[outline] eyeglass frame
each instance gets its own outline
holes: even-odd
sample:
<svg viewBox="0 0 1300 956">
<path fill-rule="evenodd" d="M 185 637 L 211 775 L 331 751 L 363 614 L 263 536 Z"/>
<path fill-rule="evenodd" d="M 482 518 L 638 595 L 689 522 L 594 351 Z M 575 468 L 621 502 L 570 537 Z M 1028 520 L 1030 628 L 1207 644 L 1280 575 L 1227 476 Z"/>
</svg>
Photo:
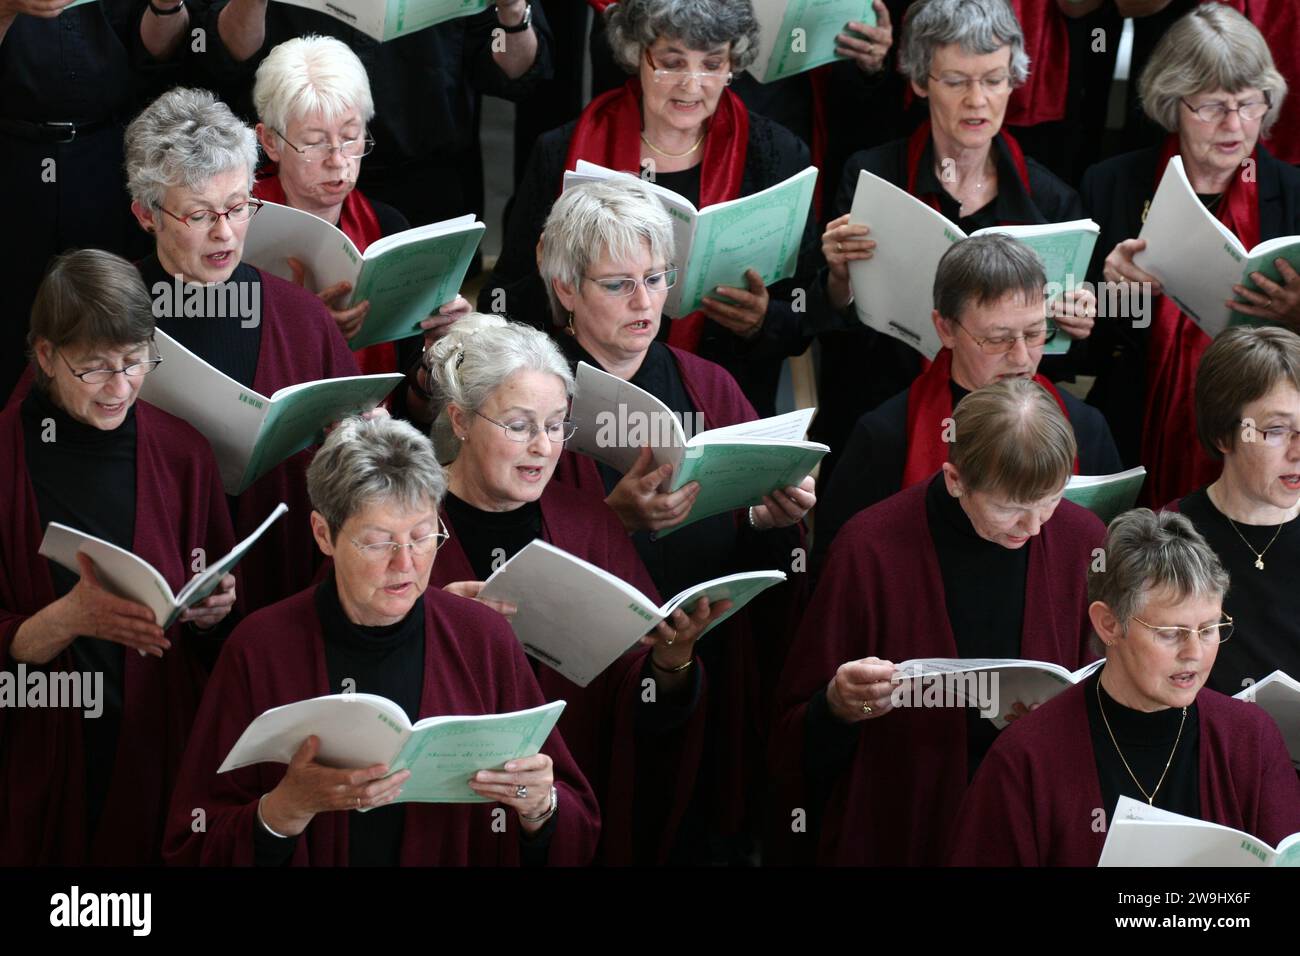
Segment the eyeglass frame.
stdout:
<svg viewBox="0 0 1300 956">
<path fill-rule="evenodd" d="M 1163 646 L 1181 648 L 1194 633 L 1203 647 L 1218 646 L 1228 641 L 1232 635 L 1234 626 L 1234 619 L 1225 613 L 1226 620 L 1201 628 L 1192 628 L 1184 626 L 1168 626 L 1152 625 L 1135 616 L 1130 618 L 1153 632 L 1153 638 Z M 1228 636 L 1210 644 L 1200 637 L 1202 632 L 1211 631 L 1218 631 L 1225 626 L 1228 628 Z M 1182 632 L 1184 636 L 1175 644 L 1162 643 L 1162 634 L 1169 632 Z"/>
<path fill-rule="evenodd" d="M 1250 119 L 1242 115 L 1240 111 L 1245 107 L 1259 105 L 1260 101 L 1252 100 L 1239 104 L 1235 107 L 1228 107 L 1225 101 L 1216 101 L 1198 106 L 1193 106 L 1184 98 L 1180 96 L 1180 102 L 1201 122 L 1208 124 L 1216 124 L 1223 121 L 1229 113 L 1237 113 L 1239 119 L 1243 122 L 1259 122 L 1265 118 L 1272 106 L 1271 94 L 1267 90 L 1262 91 L 1264 110 L 1259 117 Z M 1207 118 L 1202 115 L 1201 111 L 1209 108 L 1215 108 L 1223 111 L 1219 117 L 1214 119 Z"/>
<path fill-rule="evenodd" d="M 1300 434 L 1300 430 L 1294 429 L 1287 426 L 1272 426 L 1268 428 L 1261 428 L 1250 419 L 1239 419 L 1238 424 L 1264 437 L 1262 443 L 1271 447 L 1288 447 Z M 1269 441 L 1269 432 L 1285 431 L 1290 434 L 1276 442 Z M 1249 445 L 1255 442 L 1242 439 Z"/>
<path fill-rule="evenodd" d="M 990 79 L 990 75 L 979 77 L 964 76 L 960 82 L 951 80 L 931 73 L 926 73 L 929 78 L 953 90 L 960 89 L 966 92 L 970 91 L 973 83 L 978 83 L 986 94 L 998 95 L 1013 88 L 1012 76 L 1009 72 L 999 78 L 995 74 L 992 78 L 998 80 L 998 88 L 990 90 L 987 84 Z"/>
<path fill-rule="evenodd" d="M 1027 350 L 1045 347 L 1049 343 L 1054 340 L 1059 331 L 1059 327 L 1050 321 L 1045 321 L 1043 343 L 1030 345 L 1026 333 L 1008 337 L 1010 343 L 1004 350 L 993 352 L 986 351 L 985 342 L 995 342 L 996 338 L 981 338 L 966 330 L 960 321 L 954 318 L 951 321 L 966 333 L 977 345 L 983 354 L 990 355 L 1005 355 L 1014 350 L 1016 341 L 1024 340 Z"/>
<path fill-rule="evenodd" d="M 161 356 L 141 362 L 134 363 L 117 369 L 112 369 L 105 367 L 92 368 L 80 373 L 74 370 L 72 365 L 62 354 L 60 348 L 55 348 L 54 352 L 58 355 L 73 376 L 79 379 L 84 385 L 95 386 L 108 384 L 118 374 L 122 374 L 128 378 L 143 378 L 158 367 L 164 361 Z M 101 372 L 110 372 L 111 374 L 101 382 L 90 382 L 86 380 L 85 376 Z M 128 370 L 141 367 L 146 365 L 150 367 L 137 375 L 131 375 Z M 152 336 L 148 341 L 149 354 L 156 354 L 156 348 Z"/>
<path fill-rule="evenodd" d="M 549 441 L 558 444 L 564 444 L 572 437 L 576 430 L 575 423 L 570 419 L 564 419 L 551 426 L 542 427 L 530 420 L 527 423 L 530 429 L 527 437 L 516 437 L 518 433 L 512 433 L 508 424 L 496 421 L 476 410 L 472 410 L 473 414 L 492 424 L 501 428 L 505 433 L 508 440 L 520 444 L 526 444 L 532 441 L 540 434 L 545 432 Z M 568 434 L 560 439 L 553 438 L 549 433 L 552 426 L 567 426 Z"/>
<path fill-rule="evenodd" d="M 262 200 L 251 197 L 234 205 L 223 211 L 207 208 L 200 209 L 183 217 L 171 212 L 160 205 L 155 207 L 190 228 L 213 228 L 224 218 L 230 223 L 242 223 L 251 221 L 264 205 Z M 211 213 L 217 217 L 215 221 L 205 226 L 192 224 L 190 220 L 196 215 Z M 242 206 L 248 206 L 252 210 L 246 220 L 234 220 L 230 218 L 232 212 Z"/>
<path fill-rule="evenodd" d="M 361 556 L 363 560 L 377 564 L 384 555 L 384 549 L 388 549 L 386 557 L 390 561 L 403 549 L 407 549 L 413 557 L 417 555 L 423 557 L 425 553 L 418 552 L 414 548 L 431 539 L 434 543 L 430 553 L 435 553 L 440 544 L 449 539 L 450 534 L 441 515 L 438 518 L 439 531 L 405 543 L 392 541 L 363 544 L 354 537 L 348 537 Z"/>
<path fill-rule="evenodd" d="M 627 298 L 635 294 L 638 286 L 644 286 L 648 295 L 664 294 L 676 285 L 680 268 L 671 265 L 668 269 L 638 278 L 634 276 L 612 276 L 598 277 L 583 275 L 583 279 L 599 284 L 603 282 L 611 282 L 617 280 L 623 282 L 630 281 L 634 283 L 630 290 L 626 292 L 613 292 L 601 287 L 605 295 L 612 297 Z M 663 289 L 653 290 L 648 286 L 647 281 L 672 274 L 672 279 Z"/>
<path fill-rule="evenodd" d="M 273 131 L 280 137 L 283 142 L 304 157 L 304 162 L 310 164 L 314 162 L 310 156 L 310 150 L 326 147 L 328 151 L 326 158 L 338 152 L 340 156 L 348 160 L 359 160 L 373 152 L 376 144 L 374 139 L 367 130 L 360 139 L 347 140 L 336 146 L 324 143 L 310 144 L 302 148 L 292 142 L 278 129 L 272 127 Z M 350 156 L 344 152 L 345 147 L 356 142 L 362 142 L 365 147 L 363 152 L 355 156 Z"/>
<path fill-rule="evenodd" d="M 723 80 L 718 86 L 725 87 L 730 85 L 734 77 L 734 71 L 729 70 L 725 73 L 711 73 L 706 71 L 673 70 L 657 67 L 648 47 L 644 51 L 644 55 L 652 71 L 653 80 L 657 83 L 661 83 L 671 80 L 673 85 L 682 85 L 688 78 L 693 78 L 703 87 L 707 85 L 714 85 L 719 79 Z M 730 64 L 730 52 L 726 56 Z"/>
</svg>

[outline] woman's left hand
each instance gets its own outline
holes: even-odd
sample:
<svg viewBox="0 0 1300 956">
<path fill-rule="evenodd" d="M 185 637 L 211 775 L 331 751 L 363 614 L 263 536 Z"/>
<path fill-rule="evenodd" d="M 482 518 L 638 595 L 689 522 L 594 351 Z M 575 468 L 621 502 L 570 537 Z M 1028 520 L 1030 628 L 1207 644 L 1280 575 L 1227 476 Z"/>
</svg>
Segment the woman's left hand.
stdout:
<svg viewBox="0 0 1300 956">
<path fill-rule="evenodd" d="M 869 73 L 880 72 L 893 41 L 892 26 L 888 10 L 882 0 L 874 0 L 873 5 L 878 25 L 871 27 L 856 21 L 850 21 L 846 26 L 846 32 L 836 35 L 836 54 L 854 60 L 860 70 Z M 849 31 L 862 35 L 863 39 L 850 35 Z"/>
<path fill-rule="evenodd" d="M 428 317 L 420 323 L 420 327 L 423 331 L 424 347 L 428 347 L 448 332 L 452 325 L 458 320 L 474 311 L 470 302 L 462 296 L 457 295 L 455 299 L 439 307 L 437 313 Z"/>
<path fill-rule="evenodd" d="M 796 525 L 816 503 L 815 480 L 811 475 L 804 478 L 799 486 L 790 486 L 765 496 L 762 504 L 754 506 L 752 512 L 754 525 L 759 531 Z"/>
<path fill-rule="evenodd" d="M 550 805 L 550 789 L 554 785 L 553 762 L 549 756 L 539 754 L 507 762 L 501 771 L 483 770 L 476 773 L 469 781 L 470 788 L 480 795 L 511 807 L 520 815 L 522 828 L 528 833 L 534 833 L 542 827 L 546 821 L 532 823 L 522 820 L 524 816 L 538 816 L 546 812 Z"/>
<path fill-rule="evenodd" d="M 1279 258 L 1274 261 L 1284 283 L 1280 285 L 1257 271 L 1250 276 L 1259 288 L 1256 292 L 1241 285 L 1234 285 L 1233 290 L 1239 300 L 1227 302 L 1228 307 L 1243 314 L 1266 321 L 1285 324 L 1294 330 L 1300 330 L 1300 275 L 1285 259 Z"/>
<path fill-rule="evenodd" d="M 711 319 L 743 339 L 749 339 L 758 334 L 764 321 L 770 297 L 759 273 L 753 269 L 748 269 L 745 274 L 748 290 L 724 286 L 717 287 L 714 293 L 732 300 L 734 306 L 706 296 L 702 301 L 701 310 Z"/>
<path fill-rule="evenodd" d="M 733 602 L 725 599 L 712 605 L 706 597 L 701 597 L 690 615 L 680 607 L 674 610 L 671 616 L 642 638 L 641 643 L 652 648 L 652 660 L 662 669 L 671 670 L 684 664 L 694 655 L 694 644 L 711 623 L 732 608 Z"/>
<path fill-rule="evenodd" d="M 459 581 L 449 583 L 443 586 L 443 590 L 467 599 L 476 601 L 510 619 L 517 613 L 517 605 L 507 602 L 483 598 L 479 596 L 486 582 L 482 581 Z"/>
<path fill-rule="evenodd" d="M 226 574 L 222 578 L 217 589 L 203 601 L 184 611 L 179 620 L 193 624 L 197 629 L 205 631 L 217 626 L 232 610 L 236 600 L 236 578 L 231 574 Z"/>
<path fill-rule="evenodd" d="M 1071 339 L 1080 340 L 1087 338 L 1094 328 L 1097 311 L 1097 301 L 1095 293 L 1086 288 L 1077 290 L 1067 291 L 1053 302 L 1051 310 L 1052 317 L 1061 331 Z"/>
</svg>

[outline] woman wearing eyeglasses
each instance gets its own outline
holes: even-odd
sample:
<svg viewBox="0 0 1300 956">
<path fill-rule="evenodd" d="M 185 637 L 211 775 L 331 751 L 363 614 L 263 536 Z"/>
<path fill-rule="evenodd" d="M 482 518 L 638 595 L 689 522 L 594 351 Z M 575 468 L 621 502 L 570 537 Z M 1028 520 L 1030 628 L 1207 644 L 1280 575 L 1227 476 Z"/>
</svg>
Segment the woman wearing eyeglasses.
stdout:
<svg viewBox="0 0 1300 956">
<path fill-rule="evenodd" d="M 1061 68 L 1055 63 L 1029 64 L 1022 29 L 1006 0 L 920 0 L 909 7 L 903 22 L 898 61 L 913 93 L 927 102 L 929 118 L 908 138 L 850 156 L 821 243 L 828 267 L 817 284 L 809 311 L 841 329 L 823 337 L 819 389 L 823 399 L 813 435 L 833 448 L 821 472 L 828 479 L 838 465 L 838 453 L 857 419 L 908 385 L 921 369 L 919 354 L 909 346 L 863 327 L 853 310 L 848 268 L 850 262 L 870 259 L 878 242 L 902 242 L 901 237 L 879 236 L 866 224 L 849 225 L 849 211 L 862 169 L 910 193 L 959 225 L 966 233 L 997 225 L 1054 223 L 1082 218 L 1083 212 L 1077 192 L 1024 152 L 1003 125 L 1012 91 L 1026 83 L 1030 70 L 1051 71 Z M 1087 338 L 1094 323 L 1095 299 L 1088 292 L 1067 292 L 1054 304 L 1053 321 L 1072 340 Z M 1049 358 L 1048 377 L 1057 378 L 1066 371 L 1065 362 L 1057 361 L 1054 376 Z"/>
<path fill-rule="evenodd" d="M 600 498 L 551 479 L 572 426 L 567 416 L 574 383 L 568 364 L 553 340 L 539 330 L 493 316 L 473 315 L 462 320 L 427 353 L 438 415 L 434 430 L 435 447 L 446 466 L 448 489 L 442 504 L 451 538 L 441 548 L 430 581 L 465 597 L 476 597 L 491 573 L 534 539 L 542 539 L 631 583 L 656 601 L 659 595 L 621 522 Z M 731 605 L 725 601 L 711 608 L 705 600 L 691 616 L 679 611 L 587 686 L 579 687 L 542 662 L 529 658 L 545 698 L 568 701 L 559 728 L 599 799 L 603 827 L 598 861 L 607 865 L 665 863 L 674 849 L 680 819 L 699 765 L 705 683 L 694 657 L 694 643 L 704 628 Z M 510 616 L 515 607 L 488 604 Z M 646 683 L 656 688 L 647 700 Z"/>
<path fill-rule="evenodd" d="M 260 201 L 250 197 L 257 157 L 255 134 L 209 92 L 179 87 L 158 98 L 129 124 L 126 135 L 126 169 L 133 211 L 142 228 L 154 235 L 157 251 L 138 265 L 153 296 L 158 328 L 238 382 L 266 396 L 295 383 L 360 374 L 356 361 L 323 302 L 307 291 L 241 262 L 244 240 Z M 251 611 L 295 593 L 312 582 L 319 559 L 311 538 L 303 478 L 311 453 L 305 449 L 268 472 L 231 503 L 237 535 L 249 535 L 279 502 L 289 504 L 289 514 L 266 531 L 265 545 L 251 553 L 245 563 L 245 607 Z M 216 283 L 229 294 L 210 298 L 220 314 L 207 314 L 209 299 L 177 290 Z"/>
<path fill-rule="evenodd" d="M 1169 506 L 1188 517 L 1220 558 L 1234 584 L 1223 605 L 1236 623 L 1233 641 L 1222 649 L 1210 677 L 1210 687 L 1230 695 L 1279 669 L 1290 675 L 1300 674 L 1300 596 L 1294 584 L 1300 561 L 1300 418 L 1300 335 L 1277 327 L 1234 327 L 1226 331 L 1208 347 L 1198 368 L 1195 394 L 1198 432 L 1205 449 L 1223 464 L 1218 479 Z"/>
<path fill-rule="evenodd" d="M 535 146 L 508 220 L 502 255 L 478 299 L 480 311 L 501 313 L 546 328 L 547 292 L 537 273 L 535 249 L 548 213 L 562 187 L 563 173 L 583 160 L 650 178 L 701 207 L 749 195 L 780 182 L 810 165 L 807 147 L 781 126 L 750 112 L 728 87 L 732 74 L 743 69 L 756 55 L 758 27 L 748 0 L 625 0 L 609 9 L 607 30 L 615 59 L 632 76 L 624 87 L 595 98 L 578 120 L 543 135 Z M 761 414 L 772 415 L 781 366 L 786 357 L 803 353 L 809 343 L 789 299 L 795 286 L 807 287 L 816 266 L 815 222 L 809 216 L 797 277 L 768 290 L 755 271 L 748 271 L 746 288 L 719 288 L 696 314 L 665 324 L 661 334 L 671 344 L 726 367 Z"/>
<path fill-rule="evenodd" d="M 501 713 L 540 706 L 545 702 L 517 639 L 499 613 L 428 585 L 440 542 L 446 538 L 437 514 L 447 483 L 428 439 L 404 421 L 351 419 L 340 425 L 323 444 L 308 470 L 312 529 L 319 547 L 334 562 L 323 582 L 246 619 L 230 638 L 209 684 L 186 754 L 167 832 L 167 861 L 180 864 L 281 866 L 506 865 L 583 865 L 592 860 L 600 822 L 593 794 L 556 729 L 538 754 L 474 775 L 468 785 L 488 801 L 480 804 L 411 803 L 392 806 L 410 773 L 388 774 L 387 766 L 337 768 L 318 761 L 320 738 L 308 736 L 288 764 L 264 763 L 221 774 L 216 770 L 250 722 L 270 708 L 319 696 L 351 692 L 380 695 L 401 706 L 412 723 L 429 716 Z M 197 808 L 205 811 L 205 828 L 192 826 Z"/>
<path fill-rule="evenodd" d="M 176 591 L 189 579 L 197 556 L 214 560 L 233 546 L 233 534 L 215 460 L 206 440 L 187 424 L 136 399 L 144 377 L 159 361 L 150 345 L 154 329 L 150 298 L 134 266 L 104 251 L 82 250 L 56 258 L 36 294 L 29 335 L 34 385 L 0 414 L 0 496 L 7 516 L 0 524 L 0 669 L 27 703 L 9 698 L 0 709 L 0 787 L 5 809 L 0 815 L 0 865 L 144 865 L 160 863 L 161 827 L 185 738 L 197 708 L 204 677 L 219 650 L 223 622 L 236 601 L 234 575 L 165 632 L 148 608 L 110 593 L 88 558 L 81 558 L 79 575 L 37 555 L 51 521 L 95 536 L 149 561 Z M 80 686 L 76 702 L 56 697 L 57 687 Z M 35 680 L 49 685 L 39 700 L 27 696 Z"/>
<path fill-rule="evenodd" d="M 670 466 L 654 467 L 648 447 L 627 475 L 570 452 L 560 457 L 556 479 L 606 503 L 627 530 L 660 595 L 672 595 L 703 581 L 739 571 L 776 569 L 789 572 L 790 582 L 768 591 L 717 628 L 695 649 L 708 668 L 709 691 L 704 763 L 679 841 L 685 850 L 706 851 L 711 833 L 735 841 L 756 801 L 759 734 L 766 723 L 764 698 L 779 669 L 788 643 L 787 612 L 802 590 L 802 519 L 816 502 L 814 479 L 775 492 L 750 509 L 716 515 L 685 525 L 700 486 L 693 482 L 672 493 L 662 490 L 670 479 Z M 658 339 L 664 298 L 674 282 L 672 220 L 645 184 L 631 176 L 614 181 L 584 184 L 566 191 L 553 206 L 541 240 L 540 271 L 550 294 L 561 346 L 572 367 L 583 361 L 658 397 L 690 433 L 754 420 L 755 411 L 724 368 Z M 669 527 L 678 529 L 664 538 L 653 534 Z"/>
<path fill-rule="evenodd" d="M 1232 635 L 1233 623 L 1222 611 L 1230 580 L 1218 558 L 1184 516 L 1138 509 L 1114 519 L 1104 540 L 1105 566 L 1092 565 L 1088 574 L 1089 618 L 1106 656 L 1103 669 L 1015 722 L 995 742 L 966 794 L 951 850 L 951 863 L 967 866 L 1096 866 L 1118 798 L 1126 796 L 1169 811 L 1242 830 L 1272 844 L 1300 829 L 1300 787 L 1276 723 L 1257 705 L 1230 699 L 1205 687 L 1221 643 Z"/>
<path fill-rule="evenodd" d="M 356 188 L 362 160 L 375 146 L 367 128 L 376 113 L 366 71 L 357 55 L 337 38 L 307 35 L 281 43 L 258 66 L 252 94 L 259 121 L 255 132 L 270 164 L 262 173 L 252 193 L 258 198 L 307 211 L 340 228 L 363 254 L 371 242 L 409 228 L 407 220 L 395 207 L 369 199 Z M 421 338 L 416 337 L 369 347 L 358 352 L 357 361 L 366 375 L 411 368 L 419 357 Z M 347 282 L 337 282 L 318 293 L 347 340 L 359 332 L 369 311 L 368 301 L 344 307 L 352 290 Z M 430 339 L 469 309 L 469 303 L 459 296 L 421 324 Z M 305 279 L 300 262 L 291 261 L 301 285 Z"/>
<path fill-rule="evenodd" d="M 1146 248 L 1138 238 L 1151 201 L 1172 156 L 1180 156 L 1189 181 L 1203 203 L 1249 249 L 1266 239 L 1300 233 L 1300 171 L 1273 158 L 1259 142 L 1275 123 L 1288 88 L 1261 34 L 1244 17 L 1222 4 L 1208 4 L 1189 12 L 1165 34 L 1140 79 L 1145 114 L 1168 132 L 1164 145 L 1115 157 L 1088 170 L 1081 187 L 1086 207 L 1102 227 L 1091 271 L 1123 291 L 1130 307 L 1124 316 L 1103 324 L 1103 334 L 1092 344 L 1099 377 L 1088 400 L 1105 412 L 1127 465 L 1145 464 L 1148 474 L 1143 500 L 1159 507 L 1215 480 L 1220 465 L 1188 437 L 1195 433 L 1193 393 L 1197 364 L 1211 339 L 1162 292 L 1161 285 L 1134 263 L 1134 255 Z M 1239 286 L 1224 290 L 1227 304 L 1246 315 L 1274 324 L 1300 326 L 1300 277 L 1283 262 L 1280 285 L 1257 273 L 1258 293 Z M 1137 311 L 1141 302 L 1150 303 L 1145 317 Z"/>
</svg>

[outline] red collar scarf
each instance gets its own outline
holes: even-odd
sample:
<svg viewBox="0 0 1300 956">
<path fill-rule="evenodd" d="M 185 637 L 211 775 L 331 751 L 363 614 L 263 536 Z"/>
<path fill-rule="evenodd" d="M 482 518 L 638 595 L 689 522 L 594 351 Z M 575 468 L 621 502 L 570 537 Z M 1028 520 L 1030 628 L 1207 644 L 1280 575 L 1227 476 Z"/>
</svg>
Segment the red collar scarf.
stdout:
<svg viewBox="0 0 1300 956">
<path fill-rule="evenodd" d="M 358 189 L 353 188 L 344 200 L 337 226 L 362 252 L 382 235 L 377 216 L 371 203 Z M 378 374 L 397 371 L 397 356 L 395 344 L 390 342 L 368 347 L 356 353 L 356 358 L 362 374 Z M 254 197 L 283 205 L 290 205 L 274 164 L 270 164 L 261 171 L 262 178 L 258 179 L 253 190 Z"/>
<path fill-rule="evenodd" d="M 952 356 L 950 349 L 942 349 L 929 366 L 909 387 L 907 405 L 907 452 L 901 488 L 907 488 L 932 476 L 948 459 L 948 445 L 943 439 L 943 422 L 953 415 L 952 391 L 950 387 Z M 1033 379 L 1051 394 L 1068 421 L 1069 415 L 1060 394 L 1050 381 L 1039 373 Z M 1079 474 L 1079 462 L 1076 454 L 1073 473 Z"/>
<path fill-rule="evenodd" d="M 907 192 L 939 211 L 938 198 L 933 193 L 917 194 L 917 182 L 920 165 L 931 142 L 932 123 L 927 118 L 914 132 L 907 143 Z M 1012 135 L 1003 127 L 989 148 L 994 151 L 995 163 L 997 158 L 997 138 L 1004 143 L 1018 177 L 1026 194 L 1031 195 L 1027 164 L 1022 149 Z"/>
<path fill-rule="evenodd" d="M 593 100 L 582 113 L 569 145 L 565 168 L 573 171 L 579 158 L 611 169 L 640 174 L 642 120 L 640 83 L 634 76 L 622 87 L 605 93 Z M 748 143 L 749 119 L 747 108 L 730 89 L 724 89 L 706 135 L 702 160 L 699 208 L 739 198 Z M 668 344 L 693 352 L 697 350 L 706 319 L 701 311 L 671 322 Z"/>
<path fill-rule="evenodd" d="M 1004 121 L 1008 125 L 1026 127 L 1046 122 L 1063 120 L 1066 116 L 1069 83 L 1070 47 L 1067 18 L 1055 2 L 1039 0 L 1011 0 L 1014 12 L 1021 26 L 1026 49 L 1031 61 L 1031 71 L 1026 84 L 1013 91 L 1009 99 Z"/>
<path fill-rule="evenodd" d="M 1148 470 L 1143 501 L 1157 508 L 1217 479 L 1222 465 L 1207 454 L 1197 440 L 1194 390 L 1198 364 L 1211 339 L 1167 297 L 1162 296 L 1154 301 L 1154 314 L 1148 345 L 1144 423 L 1140 459 Z M 1218 205 L 1218 217 L 1249 250 L 1260 242 L 1258 186 L 1254 179 L 1235 174 Z M 1158 185 L 1171 158 L 1180 151 L 1177 134 L 1170 134 L 1165 141 L 1153 185 Z M 1251 157 L 1258 161 L 1258 148 Z"/>
</svg>

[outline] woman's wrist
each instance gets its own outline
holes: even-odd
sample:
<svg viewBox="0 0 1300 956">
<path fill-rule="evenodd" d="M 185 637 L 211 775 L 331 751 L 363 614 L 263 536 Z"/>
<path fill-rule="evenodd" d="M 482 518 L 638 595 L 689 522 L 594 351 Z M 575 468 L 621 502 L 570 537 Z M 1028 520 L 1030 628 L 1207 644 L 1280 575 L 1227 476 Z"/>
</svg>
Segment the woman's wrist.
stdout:
<svg viewBox="0 0 1300 956">
<path fill-rule="evenodd" d="M 305 820 L 284 812 L 280 805 L 279 787 L 261 796 L 258 806 L 258 818 L 262 825 L 273 834 L 282 838 L 291 838 L 299 835 L 304 831 L 314 815 L 309 815 Z"/>
</svg>

